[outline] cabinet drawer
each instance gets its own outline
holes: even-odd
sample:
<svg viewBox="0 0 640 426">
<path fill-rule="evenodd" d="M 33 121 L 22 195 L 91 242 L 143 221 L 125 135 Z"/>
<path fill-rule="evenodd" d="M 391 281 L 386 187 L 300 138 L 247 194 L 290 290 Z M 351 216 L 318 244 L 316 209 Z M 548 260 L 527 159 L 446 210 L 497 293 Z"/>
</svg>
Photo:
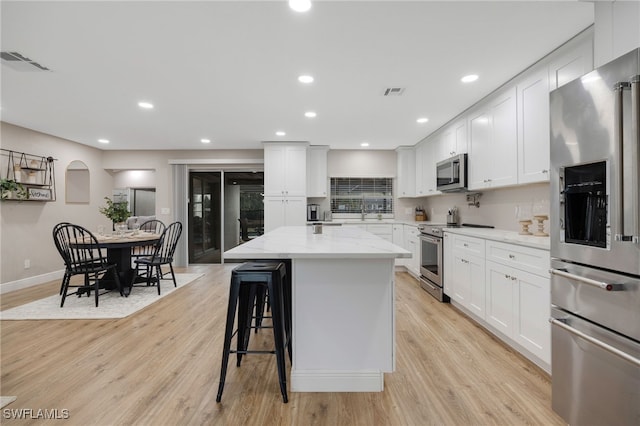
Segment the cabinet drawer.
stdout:
<svg viewBox="0 0 640 426">
<path fill-rule="evenodd" d="M 453 249 L 462 252 L 476 255 L 480 256 L 484 256 L 485 252 L 485 240 L 477 238 L 464 236 L 453 234 Z"/>
<path fill-rule="evenodd" d="M 487 241 L 486 246 L 486 256 L 487 260 L 491 260 L 502 264 L 542 276 L 549 276 L 550 260 L 550 255 L 548 251 L 512 244 L 504 243 L 493 241 Z"/>
</svg>

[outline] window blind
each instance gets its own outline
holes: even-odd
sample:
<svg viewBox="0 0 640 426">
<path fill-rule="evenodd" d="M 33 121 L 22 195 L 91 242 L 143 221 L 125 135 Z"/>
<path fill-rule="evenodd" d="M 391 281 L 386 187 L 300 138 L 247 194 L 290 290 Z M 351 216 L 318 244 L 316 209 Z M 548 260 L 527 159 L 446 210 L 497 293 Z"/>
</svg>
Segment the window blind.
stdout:
<svg viewBox="0 0 640 426">
<path fill-rule="evenodd" d="M 342 178 L 330 178 L 331 205 L 331 212 L 336 213 L 369 213 L 382 214 L 393 213 L 393 178 L 359 178 L 346 177 Z"/>
</svg>

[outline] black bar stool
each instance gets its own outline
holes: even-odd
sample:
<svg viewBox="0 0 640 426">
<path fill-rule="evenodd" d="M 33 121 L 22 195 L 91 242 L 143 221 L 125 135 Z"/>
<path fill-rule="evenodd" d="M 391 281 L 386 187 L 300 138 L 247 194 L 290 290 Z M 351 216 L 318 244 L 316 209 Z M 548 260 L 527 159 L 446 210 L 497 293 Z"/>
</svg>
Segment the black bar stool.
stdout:
<svg viewBox="0 0 640 426">
<path fill-rule="evenodd" d="M 220 403 L 226 377 L 229 356 L 232 352 L 237 354 L 237 367 L 241 365 L 243 355 L 252 353 L 275 354 L 277 363 L 280 387 L 284 403 L 288 402 L 286 382 L 285 357 L 284 353 L 286 345 L 291 360 L 291 305 L 290 280 L 287 276 L 285 263 L 281 262 L 247 262 L 233 270 L 231 280 L 220 380 L 216 401 Z M 264 294 L 268 294 L 271 311 L 271 316 L 275 347 L 274 351 L 247 350 L 252 327 L 267 328 L 259 324 L 258 318 L 262 318 L 264 314 L 259 308 L 264 306 Z M 237 350 L 231 350 L 231 339 L 237 334 Z M 237 330 L 233 330 L 237 307 L 238 313 Z M 251 326 L 255 317 L 257 326 Z M 258 310 L 254 318 L 254 307 Z"/>
</svg>

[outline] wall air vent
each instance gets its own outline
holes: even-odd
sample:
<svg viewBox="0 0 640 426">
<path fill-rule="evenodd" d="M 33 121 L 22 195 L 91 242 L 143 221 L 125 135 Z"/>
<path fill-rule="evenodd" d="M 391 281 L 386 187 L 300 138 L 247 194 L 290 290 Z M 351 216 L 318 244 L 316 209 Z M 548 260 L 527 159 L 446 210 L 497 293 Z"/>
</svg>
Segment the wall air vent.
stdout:
<svg viewBox="0 0 640 426">
<path fill-rule="evenodd" d="M 7 66 L 15 70 L 20 71 L 25 71 L 29 72 L 38 71 L 50 71 L 49 69 L 38 63 L 28 58 L 17 52 L 9 52 L 1 51 L 0 56 L 2 60 L 2 64 Z"/>
<path fill-rule="evenodd" d="M 402 95 L 405 89 L 406 88 L 396 87 L 390 87 L 383 90 L 383 96 L 398 96 Z"/>
</svg>

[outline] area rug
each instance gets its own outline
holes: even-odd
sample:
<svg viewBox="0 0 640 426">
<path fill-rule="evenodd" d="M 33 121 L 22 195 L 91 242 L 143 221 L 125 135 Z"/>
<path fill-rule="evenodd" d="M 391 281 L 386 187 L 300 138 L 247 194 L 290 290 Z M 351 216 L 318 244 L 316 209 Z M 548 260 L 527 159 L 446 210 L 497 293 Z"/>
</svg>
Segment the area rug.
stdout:
<svg viewBox="0 0 640 426">
<path fill-rule="evenodd" d="M 205 274 L 176 274 L 177 287 L 174 288 L 172 280 L 162 280 L 161 295 L 157 295 L 157 288 L 153 286 L 146 286 L 134 287 L 129 297 L 122 297 L 115 291 L 109 292 L 99 297 L 99 306 L 95 307 L 94 298 L 85 296 L 81 297 L 74 295 L 66 297 L 64 307 L 60 308 L 61 297 L 57 295 L 42 299 L 0 312 L 0 320 L 42 320 L 61 319 L 65 320 L 72 319 L 109 319 L 124 318 L 169 295 L 199 278 Z"/>
<path fill-rule="evenodd" d="M 17 397 L 15 396 L 4 396 L 0 397 L 0 408 L 4 408 L 4 407 L 17 399 Z"/>
</svg>

